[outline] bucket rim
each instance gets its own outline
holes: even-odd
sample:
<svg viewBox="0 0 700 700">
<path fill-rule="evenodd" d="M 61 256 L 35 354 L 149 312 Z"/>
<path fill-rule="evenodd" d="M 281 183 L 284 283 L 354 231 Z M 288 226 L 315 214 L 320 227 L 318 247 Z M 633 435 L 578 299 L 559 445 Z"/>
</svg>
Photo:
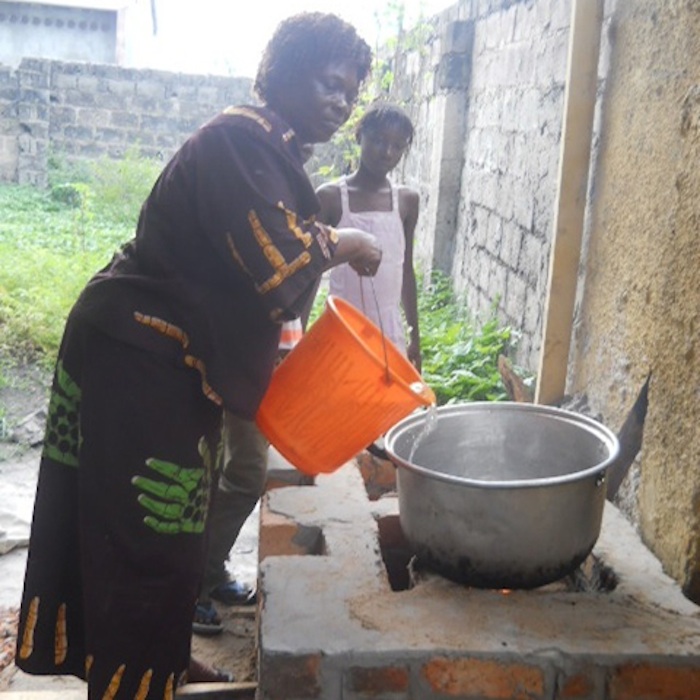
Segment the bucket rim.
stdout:
<svg viewBox="0 0 700 700">
<path fill-rule="evenodd" d="M 375 324 L 350 302 L 338 296 L 329 294 L 326 300 L 326 306 L 337 319 L 344 324 L 345 328 L 360 345 L 367 350 L 371 360 L 381 368 L 384 373 L 388 373 L 391 379 L 404 389 L 407 393 L 414 397 L 424 406 L 436 405 L 436 398 L 434 392 L 407 358 L 403 357 L 379 327 Z M 367 348 L 366 344 L 355 331 L 352 327 L 343 321 L 339 307 L 349 309 L 353 313 L 363 318 L 365 322 L 372 326 L 383 337 L 385 342 L 390 344 L 399 356 L 415 375 L 415 381 L 410 384 L 401 377 L 388 365 Z M 422 387 L 420 392 L 415 388 L 418 383 Z"/>
</svg>

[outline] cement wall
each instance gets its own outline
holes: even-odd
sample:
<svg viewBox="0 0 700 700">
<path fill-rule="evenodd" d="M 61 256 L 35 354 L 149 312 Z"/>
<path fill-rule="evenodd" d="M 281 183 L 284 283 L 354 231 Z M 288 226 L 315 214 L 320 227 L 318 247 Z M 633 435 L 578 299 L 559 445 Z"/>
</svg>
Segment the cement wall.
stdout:
<svg viewBox="0 0 700 700">
<path fill-rule="evenodd" d="M 591 400 L 613 422 L 627 410 L 649 371 L 653 372 L 641 459 L 626 486 L 627 513 L 638 519 L 643 537 L 693 600 L 700 602 L 700 350 L 698 346 L 700 330 L 700 168 L 700 4 L 696 2 L 637 0 L 619 3 L 611 29 L 615 48 L 609 86 L 604 99 L 601 148 L 597 170 L 590 247 L 585 263 L 586 278 L 569 377 L 574 390 L 586 391 Z"/>
<path fill-rule="evenodd" d="M 417 125 L 416 145 L 402 167 L 401 177 L 421 190 L 423 207 L 417 233 L 417 258 L 424 269 L 435 267 L 451 274 L 474 315 L 483 319 L 496 307 L 499 318 L 519 331 L 521 339 L 515 358 L 519 364 L 536 371 L 539 356 L 557 180 L 571 8 L 571 0 L 462 0 L 434 20 L 431 39 L 395 59 L 393 98 L 407 102 Z M 609 46 L 604 39 L 601 60 L 601 86 L 604 80 Z"/>
<path fill-rule="evenodd" d="M 87 61 L 98 63 L 116 63 L 117 35 L 117 12 L 113 11 L 12 2 L 3 2 L 0 6 L 0 62 L 16 68 L 23 57 L 34 56 L 64 60 Z"/>
<path fill-rule="evenodd" d="M 159 71 L 130 69 L 107 65 L 34 59 L 24 59 L 17 70 L 0 65 L 0 180 L 42 186 L 46 184 L 48 159 L 50 152 L 69 158 L 121 157 L 129 147 L 138 146 L 143 155 L 167 160 L 191 133 L 227 105 L 251 101 L 251 80 L 244 78 L 192 75 Z"/>
<path fill-rule="evenodd" d="M 694 601 L 700 600 L 700 420 L 700 362 L 697 351 L 700 305 L 698 222 L 700 218 L 700 179 L 697 166 L 700 143 L 700 70 L 696 59 L 700 45 L 700 6 L 697 2 L 638 0 L 606 3 L 599 64 L 599 85 L 593 141 L 586 230 L 580 267 L 574 333 L 567 384 L 568 394 L 586 394 L 591 412 L 618 431 L 649 371 L 654 370 L 643 450 L 618 496 L 621 507 L 665 566 Z M 538 368 L 557 183 L 571 5 L 570 0 L 463 0 L 434 20 L 432 38 L 395 60 L 395 99 L 407 99 L 419 136 L 400 176 L 422 192 L 422 210 L 416 249 L 420 265 L 448 270 L 473 313 L 483 317 L 495 303 L 499 317 L 523 333 L 516 360 L 533 371 Z"/>
<path fill-rule="evenodd" d="M 28 1 L 10 2 L 3 0 L 0 4 L 0 63 L 17 69 L 22 59 L 29 57 L 67 61 L 79 61 L 97 64 L 115 64 L 127 67 L 155 64 L 143 61 L 148 56 L 152 56 L 157 44 L 157 23 L 150 0 L 94 0 L 90 3 L 82 3 L 78 0 L 63 0 L 62 4 L 49 4 Z"/>
</svg>

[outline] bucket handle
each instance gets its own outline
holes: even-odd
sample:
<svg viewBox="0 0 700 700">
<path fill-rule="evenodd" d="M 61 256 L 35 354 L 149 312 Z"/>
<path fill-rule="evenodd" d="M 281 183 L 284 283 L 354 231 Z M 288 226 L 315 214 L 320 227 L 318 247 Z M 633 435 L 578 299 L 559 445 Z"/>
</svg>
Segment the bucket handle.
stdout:
<svg viewBox="0 0 700 700">
<path fill-rule="evenodd" d="M 374 282 L 372 277 L 368 277 L 370 284 L 377 315 L 381 337 L 384 358 L 385 370 L 385 380 L 387 384 L 391 384 L 391 379 L 388 360 L 388 354 L 385 335 Z M 360 290 L 362 307 L 364 312 L 365 307 L 363 278 L 361 278 Z"/>
</svg>

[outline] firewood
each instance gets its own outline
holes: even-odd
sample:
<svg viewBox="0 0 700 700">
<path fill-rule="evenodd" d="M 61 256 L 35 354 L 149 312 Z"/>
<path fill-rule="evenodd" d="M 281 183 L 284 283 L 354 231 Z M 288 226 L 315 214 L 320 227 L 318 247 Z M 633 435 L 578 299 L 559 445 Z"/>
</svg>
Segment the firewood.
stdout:
<svg viewBox="0 0 700 700">
<path fill-rule="evenodd" d="M 533 399 L 533 391 L 528 387 L 520 376 L 514 370 L 510 361 L 505 356 L 500 355 L 498 359 L 498 368 L 505 388 L 510 400 L 525 403 L 532 403 Z"/>
</svg>

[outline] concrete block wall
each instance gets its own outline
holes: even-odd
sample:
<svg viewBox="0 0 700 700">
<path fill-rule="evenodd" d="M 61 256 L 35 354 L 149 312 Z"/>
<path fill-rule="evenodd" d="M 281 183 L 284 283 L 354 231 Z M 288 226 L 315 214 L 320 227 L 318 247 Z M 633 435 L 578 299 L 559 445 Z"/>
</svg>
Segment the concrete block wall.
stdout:
<svg viewBox="0 0 700 700">
<path fill-rule="evenodd" d="M 450 274 L 474 316 L 484 321 L 495 310 L 499 318 L 521 334 L 515 360 L 534 372 L 538 367 L 558 173 L 571 9 L 571 0 L 462 0 L 431 21 L 432 35 L 421 46 L 395 58 L 394 100 L 407 101 L 418 130 L 415 144 L 397 176 L 420 190 L 422 206 L 417 232 L 416 257 L 421 269 L 438 268 Z M 600 65 L 600 82 L 604 81 L 610 48 L 605 36 Z M 606 23 L 613 10 L 606 7 Z"/>
<path fill-rule="evenodd" d="M 6 181 L 13 182 L 17 181 L 17 171 L 19 140 L 19 122 L 17 118 L 17 104 L 18 88 L 16 76 L 13 70 L 6 66 L 0 65 L 0 181 Z"/>
<path fill-rule="evenodd" d="M 49 4 L 29 2 L 5 2 L 0 5 L 0 62 L 16 67 L 24 56 L 40 56 L 65 60 L 76 60 L 106 63 L 115 62 L 117 37 L 117 9 L 93 9 L 86 7 L 76 7 Z M 142 19 L 149 18 L 147 7 L 142 9 Z"/>
<path fill-rule="evenodd" d="M 101 156 L 120 157 L 131 147 L 138 147 L 144 156 L 160 158 L 165 162 L 195 129 L 230 104 L 252 101 L 250 79 L 181 74 L 162 71 L 130 69 L 109 65 L 26 58 L 15 71 L 0 65 L 0 180 L 42 186 L 46 184 L 48 160 L 50 153 L 70 159 L 97 158 Z"/>
<path fill-rule="evenodd" d="M 523 334 L 518 359 L 531 368 L 538 356 L 544 299 L 546 295 L 548 254 L 556 186 L 569 24 L 569 2 L 540 1 L 532 3 L 515 3 L 504 9 L 492 7 L 476 21 L 471 99 L 456 246 L 452 272 L 460 290 L 465 292 L 475 313 L 484 318 L 497 303 L 499 317 Z"/>
</svg>

